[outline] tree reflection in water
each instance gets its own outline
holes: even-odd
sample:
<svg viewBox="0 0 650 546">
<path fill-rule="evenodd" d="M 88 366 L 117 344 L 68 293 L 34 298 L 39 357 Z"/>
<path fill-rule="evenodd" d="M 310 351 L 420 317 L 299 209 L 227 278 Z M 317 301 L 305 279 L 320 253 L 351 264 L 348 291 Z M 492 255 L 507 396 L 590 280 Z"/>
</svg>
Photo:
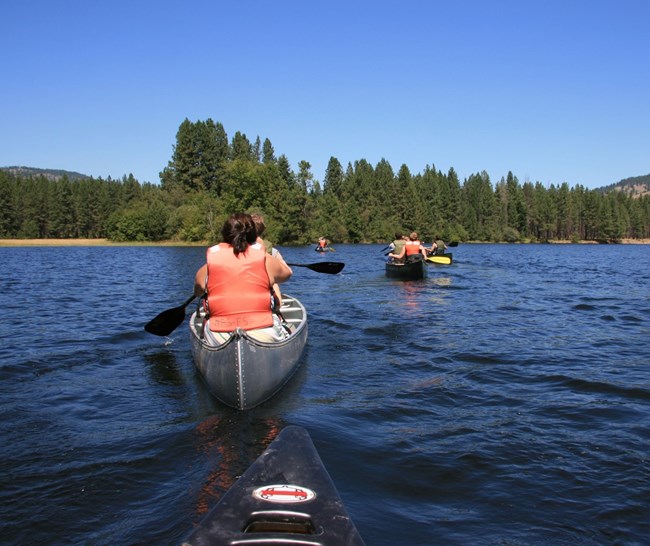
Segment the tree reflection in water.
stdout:
<svg viewBox="0 0 650 546">
<path fill-rule="evenodd" d="M 196 496 L 196 507 L 195 514 L 197 523 L 221 498 L 225 493 L 275 438 L 284 426 L 283 422 L 278 418 L 253 418 L 246 412 L 234 411 L 223 415 L 211 415 L 198 424 L 195 429 L 196 450 L 201 456 L 206 469 L 207 476 L 203 481 Z"/>
</svg>

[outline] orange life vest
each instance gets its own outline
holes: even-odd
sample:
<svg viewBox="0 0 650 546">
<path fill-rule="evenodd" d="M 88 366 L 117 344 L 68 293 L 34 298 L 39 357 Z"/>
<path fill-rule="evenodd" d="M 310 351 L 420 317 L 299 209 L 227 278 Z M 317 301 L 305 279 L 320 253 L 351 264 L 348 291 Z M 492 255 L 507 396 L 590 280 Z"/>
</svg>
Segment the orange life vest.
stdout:
<svg viewBox="0 0 650 546">
<path fill-rule="evenodd" d="M 406 256 L 408 256 L 420 253 L 420 249 L 421 243 L 420 241 L 406 241 L 405 246 L 406 251 L 405 249 Z"/>
<path fill-rule="evenodd" d="M 238 328 L 249 330 L 273 326 L 273 321 L 271 307 L 270 282 L 265 265 L 265 247 L 257 243 L 249 246 L 246 252 L 235 256 L 231 245 L 223 242 L 208 249 L 207 254 L 208 275 L 206 284 L 208 295 L 207 302 L 210 330 L 218 332 L 231 332 Z"/>
</svg>

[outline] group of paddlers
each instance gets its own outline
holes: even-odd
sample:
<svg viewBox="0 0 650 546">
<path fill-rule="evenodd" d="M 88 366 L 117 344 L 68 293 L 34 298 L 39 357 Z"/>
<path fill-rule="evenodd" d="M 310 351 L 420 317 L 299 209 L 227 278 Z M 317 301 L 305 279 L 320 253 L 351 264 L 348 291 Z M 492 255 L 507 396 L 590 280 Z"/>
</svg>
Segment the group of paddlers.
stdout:
<svg viewBox="0 0 650 546">
<path fill-rule="evenodd" d="M 425 247 L 423 243 L 419 240 L 417 232 L 412 232 L 409 236 L 404 235 L 400 232 L 396 232 L 395 239 L 389 246 L 390 251 L 388 255 L 394 262 L 400 263 L 407 261 L 418 259 L 424 259 L 429 256 L 438 255 L 443 255 L 448 247 L 440 237 L 435 237 L 431 247 Z"/>
</svg>

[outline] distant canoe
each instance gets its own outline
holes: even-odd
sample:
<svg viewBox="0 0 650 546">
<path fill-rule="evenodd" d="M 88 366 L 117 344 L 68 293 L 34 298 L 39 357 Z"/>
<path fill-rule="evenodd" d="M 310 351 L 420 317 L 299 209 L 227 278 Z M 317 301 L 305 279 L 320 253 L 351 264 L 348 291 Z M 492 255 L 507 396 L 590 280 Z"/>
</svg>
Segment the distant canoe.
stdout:
<svg viewBox="0 0 650 546">
<path fill-rule="evenodd" d="M 364 546 L 364 542 L 348 513 L 332 480 L 323 464 L 307 431 L 301 427 L 292 425 L 284 428 L 269 446 L 237 481 L 231 487 L 218 503 L 184 542 L 182 546 L 249 545 Z"/>
<path fill-rule="evenodd" d="M 386 263 L 385 270 L 386 277 L 407 280 L 412 280 L 423 279 L 426 274 L 425 260 L 410 261 L 412 262 L 407 261 L 404 263 L 395 263 L 391 261 Z"/>
<path fill-rule="evenodd" d="M 290 337 L 280 342 L 262 342 L 248 335 L 244 330 L 238 329 L 230 334 L 228 339 L 221 345 L 215 346 L 205 343 L 201 335 L 203 324 L 202 312 L 195 312 L 190 320 L 191 347 L 195 364 L 212 394 L 223 403 L 237 409 L 246 410 L 256 406 L 267 400 L 277 393 L 296 371 L 300 364 L 308 333 L 306 309 L 298 300 L 283 294 L 281 313 L 291 331 Z"/>
<path fill-rule="evenodd" d="M 432 255 L 426 258 L 427 263 L 439 264 L 446 265 L 450 265 L 453 261 L 453 256 L 451 252 L 446 254 L 438 255 Z"/>
</svg>

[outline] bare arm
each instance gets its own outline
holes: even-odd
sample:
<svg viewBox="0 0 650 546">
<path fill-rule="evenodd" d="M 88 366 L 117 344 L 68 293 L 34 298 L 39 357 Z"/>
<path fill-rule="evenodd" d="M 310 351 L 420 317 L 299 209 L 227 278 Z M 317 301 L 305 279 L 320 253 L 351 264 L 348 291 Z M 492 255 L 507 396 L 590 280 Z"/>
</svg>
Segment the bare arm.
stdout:
<svg viewBox="0 0 650 546">
<path fill-rule="evenodd" d="M 267 254 L 265 263 L 267 272 L 271 285 L 278 283 L 282 283 L 288 280 L 292 275 L 292 270 L 282 259 L 278 259 Z"/>
<path fill-rule="evenodd" d="M 401 250 L 400 254 L 398 255 L 391 253 L 390 252 L 389 257 L 400 259 L 403 258 L 406 251 L 406 246 L 404 245 Z"/>
<path fill-rule="evenodd" d="M 198 297 L 202 296 L 205 293 L 206 289 L 207 265 L 208 264 L 204 264 L 197 272 L 195 278 L 194 291 L 194 295 Z"/>
</svg>

